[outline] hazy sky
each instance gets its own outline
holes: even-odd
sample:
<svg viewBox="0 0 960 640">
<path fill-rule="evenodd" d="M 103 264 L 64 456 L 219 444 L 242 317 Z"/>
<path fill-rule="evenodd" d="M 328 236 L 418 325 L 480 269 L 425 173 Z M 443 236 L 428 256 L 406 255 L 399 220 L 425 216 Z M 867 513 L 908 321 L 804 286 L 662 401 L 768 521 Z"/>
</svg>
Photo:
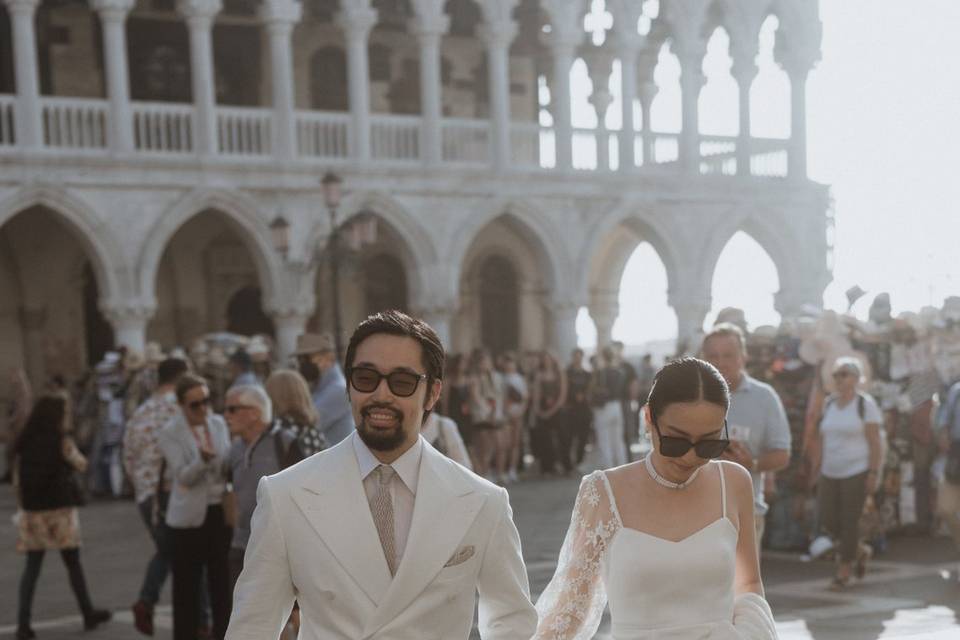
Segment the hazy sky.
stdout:
<svg viewBox="0 0 960 640">
<path fill-rule="evenodd" d="M 846 309 L 844 291 L 856 283 L 871 293 L 854 308 L 862 316 L 875 292 L 889 291 L 896 312 L 940 304 L 945 295 L 960 294 L 960 268 L 954 246 L 960 244 L 960 176 L 954 175 L 960 163 L 953 154 L 960 146 L 960 49 L 955 40 L 960 21 L 960 0 L 924 0 L 912 4 L 896 0 L 820 0 L 824 57 L 808 80 L 808 149 L 810 178 L 831 186 L 835 202 L 836 228 L 833 279 L 824 296 L 827 308 Z M 772 261 L 748 235 L 737 234 L 722 255 L 713 283 L 713 312 L 728 305 L 744 308 L 751 326 L 779 322 L 772 300 L 779 283 Z M 676 318 L 666 303 L 666 275 L 652 247 L 642 243 L 626 268 L 621 289 L 621 313 L 613 335 L 631 344 L 675 336 Z M 774 21 L 769 21 L 761 37 L 760 71 L 751 98 L 754 135 L 781 137 L 789 134 L 789 83 L 772 59 Z M 737 130 L 737 88 L 729 73 L 726 36 L 720 32 L 711 40 L 704 66 L 708 81 L 701 95 L 701 129 L 703 133 L 735 134 Z M 655 74 L 661 89 L 651 113 L 656 131 L 679 130 L 679 66 L 673 56 L 664 54 Z M 574 102 L 574 116 L 584 127 L 596 122 L 584 97 Z M 574 68 L 574 86 L 590 90 L 585 68 Z M 582 343 L 590 344 L 594 335 L 590 321 L 578 323 Z M 618 128 L 620 113 L 612 108 L 606 123 Z M 615 72 L 610 89 L 619 93 Z M 753 287 L 743 288 L 748 273 Z"/>
</svg>

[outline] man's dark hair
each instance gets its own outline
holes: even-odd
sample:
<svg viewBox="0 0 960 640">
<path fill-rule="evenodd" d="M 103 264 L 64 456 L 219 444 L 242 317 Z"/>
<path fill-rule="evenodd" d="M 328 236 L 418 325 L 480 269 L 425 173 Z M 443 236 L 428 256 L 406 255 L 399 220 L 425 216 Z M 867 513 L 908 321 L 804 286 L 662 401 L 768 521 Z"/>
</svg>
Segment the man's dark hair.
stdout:
<svg viewBox="0 0 960 640">
<path fill-rule="evenodd" d="M 728 410 L 730 399 L 728 387 L 724 379 L 718 370 L 706 361 L 691 357 L 687 357 L 668 363 L 656 373 L 648 399 L 648 403 L 654 423 L 659 418 L 670 404 L 693 402 L 703 400 L 722 407 L 724 411 Z"/>
<path fill-rule="evenodd" d="M 239 348 L 231 354 L 229 361 L 239 369 L 244 372 L 251 371 L 253 367 L 253 360 L 249 353 L 244 348 Z"/>
<path fill-rule="evenodd" d="M 199 387 L 205 387 L 209 386 L 207 380 L 193 373 L 185 373 L 177 380 L 176 389 L 176 394 L 178 402 L 182 404 L 187 394 L 193 389 Z"/>
<path fill-rule="evenodd" d="M 162 386 L 176 383 L 179 378 L 188 371 L 188 365 L 183 359 L 177 358 L 167 358 L 160 363 L 157 370 L 158 376 L 158 384 Z"/>
<path fill-rule="evenodd" d="M 434 381 L 443 379 L 445 355 L 443 346 L 435 330 L 422 320 L 413 318 L 398 310 L 388 310 L 369 316 L 358 325 L 350 339 L 345 356 L 345 370 L 348 375 L 355 359 L 356 350 L 361 342 L 372 335 L 385 334 L 411 338 L 418 342 L 422 349 L 422 362 L 427 378 L 427 389 L 431 388 Z"/>
</svg>

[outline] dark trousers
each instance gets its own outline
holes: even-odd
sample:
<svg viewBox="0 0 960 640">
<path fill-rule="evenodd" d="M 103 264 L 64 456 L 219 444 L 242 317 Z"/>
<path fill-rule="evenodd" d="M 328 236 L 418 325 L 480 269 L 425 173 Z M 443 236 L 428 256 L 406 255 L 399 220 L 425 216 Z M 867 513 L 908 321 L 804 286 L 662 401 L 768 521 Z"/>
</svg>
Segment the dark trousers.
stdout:
<svg viewBox="0 0 960 640">
<path fill-rule="evenodd" d="M 173 640 L 195 640 L 200 618 L 198 602 L 203 568 L 207 569 L 207 585 L 212 613 L 212 633 L 215 640 L 223 640 L 231 612 L 231 599 L 228 554 L 231 536 L 231 531 L 225 524 L 221 505 L 212 505 L 207 508 L 204 524 L 195 528 L 170 528 L 171 540 L 171 566 L 173 573 Z"/>
<path fill-rule="evenodd" d="M 149 605 L 154 605 L 159 601 L 160 593 L 167 578 L 170 562 L 169 531 L 164 521 L 166 502 L 167 496 L 163 495 L 159 497 L 159 505 L 157 496 L 151 496 L 138 504 L 138 509 L 145 526 L 154 544 L 154 554 L 149 560 L 140 593 L 140 600 Z"/>
<path fill-rule="evenodd" d="M 859 524 L 866 497 L 866 472 L 848 478 L 832 479 L 821 476 L 818 481 L 819 487 L 820 524 L 826 532 L 839 542 L 840 559 L 844 562 L 853 562 L 856 558 L 860 536 Z"/>
<path fill-rule="evenodd" d="M 558 460 L 566 472 L 572 470 L 572 463 L 570 457 L 570 450 L 571 446 L 569 434 L 565 428 L 565 423 L 562 410 L 548 418 L 538 418 L 536 425 L 531 435 L 534 454 L 539 459 L 541 473 L 553 473 L 556 469 Z"/>
<path fill-rule="evenodd" d="M 593 414 L 588 404 L 572 404 L 564 410 L 564 426 L 569 438 L 574 463 L 578 465 L 582 463 L 585 455 L 585 449 L 590 437 Z"/>
<path fill-rule="evenodd" d="M 28 551 L 26 558 L 26 565 L 20 581 L 19 592 L 18 624 L 21 628 L 30 627 L 32 604 L 39 575 L 41 569 L 45 551 Z M 60 554 L 68 573 L 70 584 L 84 618 L 88 618 L 93 609 L 79 557 L 79 548 L 74 548 L 60 550 Z"/>
</svg>

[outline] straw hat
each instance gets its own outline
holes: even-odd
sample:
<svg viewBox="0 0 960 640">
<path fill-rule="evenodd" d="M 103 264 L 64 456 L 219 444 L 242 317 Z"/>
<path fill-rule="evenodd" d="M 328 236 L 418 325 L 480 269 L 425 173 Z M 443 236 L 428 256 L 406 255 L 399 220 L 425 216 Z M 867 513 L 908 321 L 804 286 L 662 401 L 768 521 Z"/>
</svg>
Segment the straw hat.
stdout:
<svg viewBox="0 0 960 640">
<path fill-rule="evenodd" d="M 334 351 L 334 345 L 332 337 L 328 334 L 305 333 L 298 336 L 294 353 L 295 356 L 316 354 Z"/>
</svg>

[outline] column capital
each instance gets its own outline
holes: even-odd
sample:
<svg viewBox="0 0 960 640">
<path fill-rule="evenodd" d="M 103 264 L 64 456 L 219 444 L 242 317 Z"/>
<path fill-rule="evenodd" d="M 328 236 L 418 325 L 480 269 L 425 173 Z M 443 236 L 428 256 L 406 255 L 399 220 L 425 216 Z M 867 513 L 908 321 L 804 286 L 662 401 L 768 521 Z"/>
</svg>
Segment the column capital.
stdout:
<svg viewBox="0 0 960 640">
<path fill-rule="evenodd" d="M 581 307 L 585 305 L 576 301 L 564 299 L 565 300 L 553 299 L 545 302 L 544 305 L 547 311 L 557 317 L 576 317 Z"/>
<path fill-rule="evenodd" d="M 33 14 L 39 5 L 41 0 L 2 0 L 11 14 L 22 14 L 24 13 Z"/>
<path fill-rule="evenodd" d="M 495 23 L 487 22 L 480 24 L 476 32 L 478 38 L 485 44 L 488 49 L 509 49 L 519 30 L 516 22 L 511 20 Z"/>
<path fill-rule="evenodd" d="M 378 20 L 378 11 L 368 6 L 355 6 L 347 2 L 337 15 L 335 21 L 338 26 L 343 29 L 350 38 L 366 39 Z"/>
<path fill-rule="evenodd" d="M 443 15 L 429 15 L 431 16 L 416 17 L 411 20 L 409 26 L 410 32 L 422 40 L 434 38 L 435 39 L 439 38 L 446 34 L 449 28 L 450 20 L 449 16 Z"/>
<path fill-rule="evenodd" d="M 150 301 L 130 300 L 117 303 L 105 303 L 100 305 L 102 313 L 114 327 L 123 327 L 136 326 L 147 323 L 156 312 L 156 303 Z"/>
<path fill-rule="evenodd" d="M 554 31 L 544 36 L 543 41 L 554 57 L 564 55 L 572 57 L 576 54 L 577 50 L 583 43 L 585 39 L 585 33 L 581 31 Z"/>
<path fill-rule="evenodd" d="M 199 19 L 200 20 L 212 20 L 222 9 L 222 0 L 177 0 L 177 7 L 178 11 L 189 20 Z"/>
<path fill-rule="evenodd" d="M 100 16 L 102 20 L 108 20 L 123 21 L 135 5 L 135 0 L 91 0 L 90 5 Z"/>
<path fill-rule="evenodd" d="M 259 17 L 268 25 L 292 25 L 298 23 L 302 17 L 302 3 L 298 0 L 267 0 L 261 6 L 259 10 Z"/>
</svg>

